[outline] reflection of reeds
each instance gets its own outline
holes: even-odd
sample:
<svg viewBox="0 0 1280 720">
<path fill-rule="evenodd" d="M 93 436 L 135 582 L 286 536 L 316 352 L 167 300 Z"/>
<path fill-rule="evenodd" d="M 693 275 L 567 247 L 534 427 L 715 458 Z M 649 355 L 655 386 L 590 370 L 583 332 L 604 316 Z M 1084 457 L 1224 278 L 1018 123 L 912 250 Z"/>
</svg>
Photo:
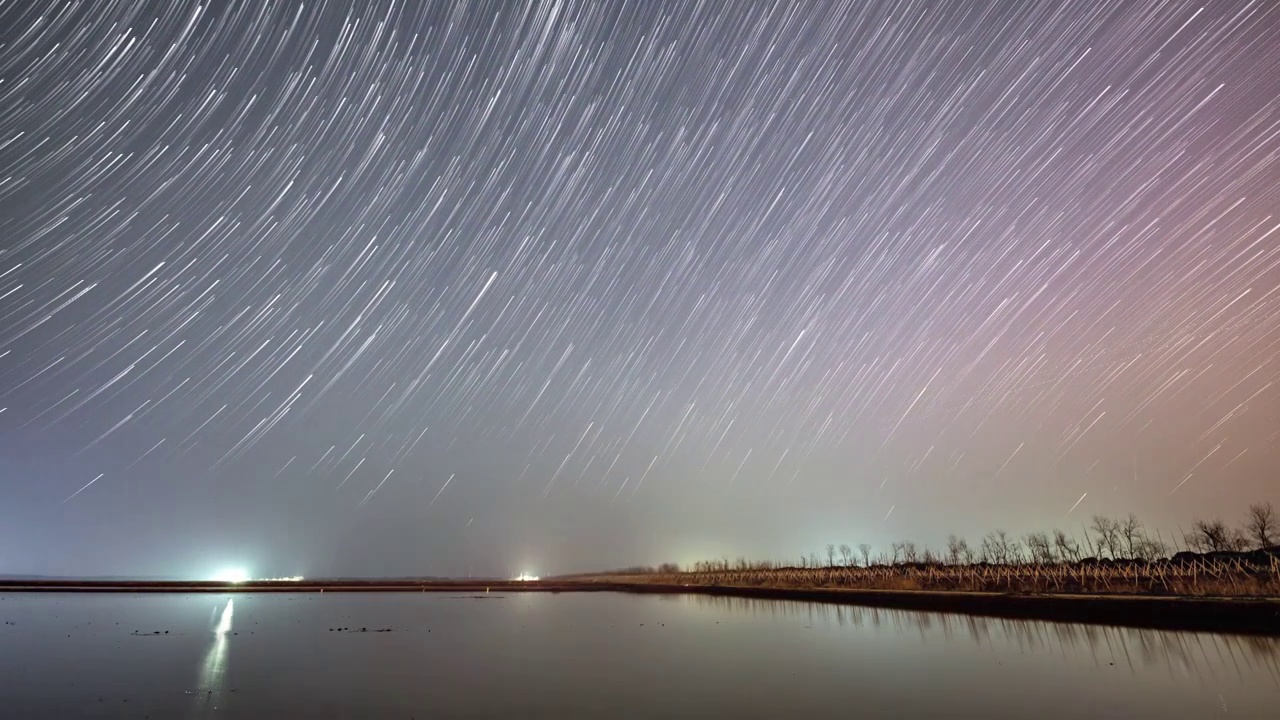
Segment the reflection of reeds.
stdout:
<svg viewBox="0 0 1280 720">
<path fill-rule="evenodd" d="M 851 588 L 855 589 L 1038 593 L 1100 593 L 1227 597 L 1280 596 L 1280 560 L 1271 554 L 1266 565 L 1235 558 L 1199 557 L 1183 561 L 1134 561 L 1040 564 L 907 564 L 851 566 L 722 569 L 624 576 L 627 580 L 665 584 L 787 588 Z"/>
<path fill-rule="evenodd" d="M 694 594 L 678 596 L 684 603 L 752 616 L 783 617 L 802 620 L 809 624 L 824 623 L 891 633 L 897 636 L 915 636 L 926 642 L 940 635 L 944 641 L 951 642 L 967 638 L 975 644 L 988 645 L 997 640 L 1015 646 L 1019 651 L 1065 655 L 1087 653 L 1100 665 L 1120 657 L 1129 668 L 1162 669 L 1204 677 L 1227 674 L 1267 674 L 1280 684 L 1280 638 L 1091 625 L 1037 620 L 1026 620 L 795 601 Z"/>
</svg>

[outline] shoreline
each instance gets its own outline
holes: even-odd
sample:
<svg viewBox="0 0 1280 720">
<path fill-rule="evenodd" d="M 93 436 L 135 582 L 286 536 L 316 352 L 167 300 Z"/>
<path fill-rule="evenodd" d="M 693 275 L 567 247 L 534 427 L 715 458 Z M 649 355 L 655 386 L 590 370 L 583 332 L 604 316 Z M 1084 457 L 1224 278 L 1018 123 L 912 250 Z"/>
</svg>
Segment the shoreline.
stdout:
<svg viewBox="0 0 1280 720">
<path fill-rule="evenodd" d="M 1203 597 L 1103 594 L 1033 594 L 951 591 L 887 590 L 839 588 L 790 588 L 712 585 L 695 586 L 650 585 L 627 584 L 623 592 L 665 594 L 697 594 L 713 596 L 796 601 L 1008 619 L 1112 626 L 1164 630 L 1280 637 L 1280 597 Z"/>
<path fill-rule="evenodd" d="M 1280 637 L 1280 597 L 1209 597 L 1096 594 L 1042 594 L 830 588 L 789 588 L 755 586 L 666 584 L 583 578 L 574 580 L 511 581 L 439 580 L 356 580 L 252 582 L 239 583 L 159 581 L 0 580 L 0 593 L 246 593 L 397 592 L 403 593 L 582 592 L 615 592 L 635 594 L 694 595 L 816 602 L 922 612 L 937 612 L 1022 620 L 1034 620 L 1181 631 L 1208 632 Z"/>
</svg>

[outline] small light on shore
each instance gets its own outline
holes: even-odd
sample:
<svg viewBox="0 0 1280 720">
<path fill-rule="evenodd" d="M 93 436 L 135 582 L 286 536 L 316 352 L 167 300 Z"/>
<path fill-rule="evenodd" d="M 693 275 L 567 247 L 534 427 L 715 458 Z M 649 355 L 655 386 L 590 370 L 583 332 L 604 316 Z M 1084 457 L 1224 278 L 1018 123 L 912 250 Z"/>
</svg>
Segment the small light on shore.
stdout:
<svg viewBox="0 0 1280 720">
<path fill-rule="evenodd" d="M 523 582 L 527 581 L 535 581 L 539 580 L 539 576 L 533 575 L 526 572 L 519 574 L 514 580 Z"/>
</svg>

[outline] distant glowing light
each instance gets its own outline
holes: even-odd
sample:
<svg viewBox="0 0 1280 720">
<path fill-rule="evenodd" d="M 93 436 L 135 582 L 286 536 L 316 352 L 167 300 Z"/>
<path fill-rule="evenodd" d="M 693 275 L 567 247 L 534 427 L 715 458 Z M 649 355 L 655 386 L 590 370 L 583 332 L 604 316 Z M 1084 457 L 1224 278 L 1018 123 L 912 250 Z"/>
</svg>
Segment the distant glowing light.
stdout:
<svg viewBox="0 0 1280 720">
<path fill-rule="evenodd" d="M 213 576 L 212 580 L 217 582 L 232 583 L 241 583 L 249 581 L 251 578 L 248 572 L 243 568 L 227 568 L 219 572 Z"/>
<path fill-rule="evenodd" d="M 538 581 L 540 577 L 527 573 L 522 573 L 513 579 L 516 581 Z"/>
<path fill-rule="evenodd" d="M 271 582 L 300 582 L 305 578 L 299 574 L 298 576 L 276 577 L 263 579 L 264 581 Z"/>
</svg>

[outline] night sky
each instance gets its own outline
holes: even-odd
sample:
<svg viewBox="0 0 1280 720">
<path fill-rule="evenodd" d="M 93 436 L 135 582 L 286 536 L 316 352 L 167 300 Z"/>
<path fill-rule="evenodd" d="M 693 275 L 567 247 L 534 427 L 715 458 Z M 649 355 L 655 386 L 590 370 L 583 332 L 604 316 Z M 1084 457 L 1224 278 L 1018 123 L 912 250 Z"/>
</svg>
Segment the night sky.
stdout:
<svg viewBox="0 0 1280 720">
<path fill-rule="evenodd" d="M 484 2 L 138 3 L 99 1 L 0 3 L 0 572 L 203 576 L 229 565 L 260 575 L 516 574 L 741 555 L 789 559 L 833 543 L 939 542 L 949 533 L 1075 528 L 1095 513 L 1137 513 L 1166 535 L 1204 515 L 1238 520 L 1249 501 L 1280 501 L 1280 5 L 1272 2 Z"/>
</svg>

